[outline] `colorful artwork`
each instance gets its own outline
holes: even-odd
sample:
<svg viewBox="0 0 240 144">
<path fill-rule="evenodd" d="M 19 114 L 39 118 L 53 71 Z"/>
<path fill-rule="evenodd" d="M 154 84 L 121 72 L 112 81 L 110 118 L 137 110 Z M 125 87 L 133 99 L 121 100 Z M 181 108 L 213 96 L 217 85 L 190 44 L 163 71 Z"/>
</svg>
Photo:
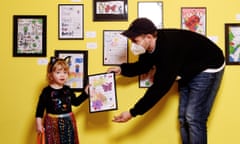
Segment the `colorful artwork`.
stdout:
<svg viewBox="0 0 240 144">
<path fill-rule="evenodd" d="M 42 53 L 42 19 L 19 19 L 18 22 L 18 53 Z"/>
<path fill-rule="evenodd" d="M 14 18 L 14 56 L 45 56 L 46 54 L 46 16 L 21 16 L 15 15 Z"/>
<path fill-rule="evenodd" d="M 183 8 L 181 9 L 182 19 L 181 17 L 182 23 L 182 28 L 185 29 L 200 33 L 204 35 L 206 34 L 206 8 Z"/>
<path fill-rule="evenodd" d="M 154 75 L 156 71 L 156 66 L 153 66 L 148 73 L 142 74 L 139 76 L 140 81 L 139 82 L 139 87 L 142 88 L 146 88 L 150 87 L 153 83 L 154 77 Z"/>
<path fill-rule="evenodd" d="M 226 27 L 226 52 L 227 62 L 225 63 L 230 64 L 239 64 L 240 62 L 240 25 L 236 24 L 227 24 Z"/>
<path fill-rule="evenodd" d="M 128 59 L 128 39 L 122 35 L 121 34 L 122 31 L 113 30 L 107 31 L 109 30 L 105 30 L 103 33 L 104 41 L 104 59 L 103 64 L 106 65 L 118 65 L 124 63 L 126 63 Z"/>
<path fill-rule="evenodd" d="M 84 89 L 85 85 L 86 78 L 87 72 L 87 51 L 76 51 L 72 50 L 67 51 L 63 50 L 64 51 L 58 50 L 55 51 L 56 56 L 60 58 L 64 58 L 68 56 L 70 56 L 71 57 L 69 65 L 70 67 L 70 74 L 66 83 L 66 85 L 68 85 L 73 89 L 79 91 Z"/>
<path fill-rule="evenodd" d="M 127 0 L 93 0 L 93 20 L 96 21 L 127 21 L 128 17 L 128 11 Z"/>
<path fill-rule="evenodd" d="M 96 5 L 97 9 L 96 10 L 96 14 L 124 14 L 124 1 L 104 1 L 106 2 L 102 1 L 104 2 L 97 2 Z"/>
<path fill-rule="evenodd" d="M 89 99 L 90 112 L 97 112 L 101 111 L 112 110 L 117 109 L 117 103 L 115 87 L 115 77 L 114 73 L 105 73 L 103 74 L 90 75 L 89 78 L 89 85 L 90 85 L 89 89 L 90 101 Z"/>
</svg>

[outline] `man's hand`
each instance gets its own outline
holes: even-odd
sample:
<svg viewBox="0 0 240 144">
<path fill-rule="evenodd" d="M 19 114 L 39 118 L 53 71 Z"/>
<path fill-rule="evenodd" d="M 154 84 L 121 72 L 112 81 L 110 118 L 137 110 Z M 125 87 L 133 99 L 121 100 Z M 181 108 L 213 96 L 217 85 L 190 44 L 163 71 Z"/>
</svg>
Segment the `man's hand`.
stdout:
<svg viewBox="0 0 240 144">
<path fill-rule="evenodd" d="M 108 73 L 113 72 L 117 75 L 120 75 L 121 73 L 121 68 L 118 66 L 114 66 L 116 67 L 110 67 L 107 71 Z"/>
<path fill-rule="evenodd" d="M 130 113 L 131 112 L 126 111 L 124 112 L 123 112 L 119 115 L 118 116 L 114 116 L 114 119 L 111 121 L 121 123 L 129 121 L 132 117 Z"/>
</svg>

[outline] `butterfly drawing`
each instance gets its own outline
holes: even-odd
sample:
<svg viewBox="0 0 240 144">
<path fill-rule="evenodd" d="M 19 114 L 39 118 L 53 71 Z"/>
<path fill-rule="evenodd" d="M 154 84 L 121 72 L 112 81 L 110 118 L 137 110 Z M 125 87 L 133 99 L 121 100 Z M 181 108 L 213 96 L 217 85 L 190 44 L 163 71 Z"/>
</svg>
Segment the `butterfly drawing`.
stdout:
<svg viewBox="0 0 240 144">
<path fill-rule="evenodd" d="M 110 12 L 111 11 L 115 12 L 117 7 L 116 5 L 110 6 L 111 5 L 107 5 L 105 8 L 105 12 Z"/>
<path fill-rule="evenodd" d="M 112 89 L 112 82 L 107 83 L 103 84 L 102 85 L 102 89 L 103 87 L 104 92 L 111 91 Z"/>
</svg>

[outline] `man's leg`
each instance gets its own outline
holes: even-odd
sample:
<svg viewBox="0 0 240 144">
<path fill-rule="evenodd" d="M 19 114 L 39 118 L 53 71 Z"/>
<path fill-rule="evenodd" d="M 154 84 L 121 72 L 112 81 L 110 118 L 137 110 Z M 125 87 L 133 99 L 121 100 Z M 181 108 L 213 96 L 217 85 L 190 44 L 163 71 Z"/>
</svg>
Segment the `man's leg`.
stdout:
<svg viewBox="0 0 240 144">
<path fill-rule="evenodd" d="M 180 98 L 179 113 L 179 117 L 181 129 L 181 134 L 183 142 L 183 144 L 207 144 L 207 129 L 206 125 L 208 117 L 210 112 L 216 95 L 222 78 L 223 71 L 216 73 L 205 73 L 203 72 L 198 75 L 186 86 L 181 86 L 180 84 Z"/>
</svg>

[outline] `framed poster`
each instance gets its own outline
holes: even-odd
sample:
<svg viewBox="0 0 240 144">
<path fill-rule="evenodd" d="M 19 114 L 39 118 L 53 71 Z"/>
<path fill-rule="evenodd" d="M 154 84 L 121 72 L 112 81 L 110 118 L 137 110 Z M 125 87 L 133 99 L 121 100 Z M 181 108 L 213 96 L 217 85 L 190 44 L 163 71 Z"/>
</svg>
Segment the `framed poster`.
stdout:
<svg viewBox="0 0 240 144">
<path fill-rule="evenodd" d="M 229 65 L 239 65 L 240 63 L 240 23 L 228 23 L 230 24 L 225 24 L 225 46 L 226 60 L 226 64 Z"/>
<path fill-rule="evenodd" d="M 119 65 L 123 63 L 127 63 L 128 61 L 128 41 L 127 37 L 126 37 L 122 35 L 121 36 L 121 32 L 124 32 L 120 30 L 104 30 L 103 33 L 103 65 Z"/>
<path fill-rule="evenodd" d="M 83 4 L 59 4 L 58 10 L 59 14 L 58 35 L 60 40 L 63 39 L 69 40 L 70 39 L 84 39 L 84 13 L 83 15 L 84 9 Z"/>
<path fill-rule="evenodd" d="M 150 1 L 152 2 L 144 1 L 140 1 L 142 2 L 138 2 L 138 17 L 144 17 L 149 19 L 154 23 L 156 27 L 160 29 L 161 28 L 163 28 L 163 2 L 159 1 Z"/>
<path fill-rule="evenodd" d="M 117 108 L 117 98 L 116 93 L 115 78 L 115 74 L 113 73 L 98 73 L 100 74 L 89 75 L 88 82 L 89 80 L 89 110 L 91 113 L 96 112 L 107 111 L 112 110 L 116 110 Z"/>
<path fill-rule="evenodd" d="M 70 56 L 70 74 L 66 83 L 66 85 L 68 85 L 75 91 L 83 91 L 87 83 L 87 78 L 88 70 L 87 66 L 88 60 L 88 51 L 76 50 L 55 50 L 55 56 L 60 58 L 64 58 L 68 56 Z"/>
<path fill-rule="evenodd" d="M 13 56 L 16 57 L 45 57 L 46 55 L 46 25 L 47 17 L 44 15 L 14 15 L 13 18 Z"/>
<path fill-rule="evenodd" d="M 181 10 L 181 28 L 200 33 L 201 34 L 206 35 L 206 8 L 204 7 L 182 7 Z"/>
<path fill-rule="evenodd" d="M 128 19 L 128 5 L 127 0 L 93 0 L 93 21 L 127 21 Z"/>
<path fill-rule="evenodd" d="M 156 67 L 154 66 L 153 65 L 152 69 L 148 70 L 150 71 L 144 74 L 141 74 L 139 77 L 139 88 L 146 88 L 150 87 L 153 83 L 154 77 L 154 75 L 156 71 Z"/>
</svg>

